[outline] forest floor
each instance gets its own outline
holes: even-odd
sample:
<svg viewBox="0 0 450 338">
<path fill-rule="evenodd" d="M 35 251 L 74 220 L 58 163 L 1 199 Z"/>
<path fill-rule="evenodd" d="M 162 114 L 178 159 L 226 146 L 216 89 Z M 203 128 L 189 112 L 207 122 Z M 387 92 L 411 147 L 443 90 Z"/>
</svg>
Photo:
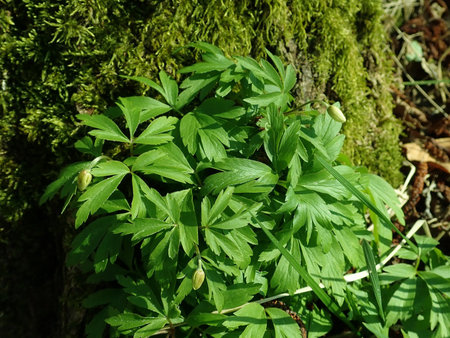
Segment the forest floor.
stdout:
<svg viewBox="0 0 450 338">
<path fill-rule="evenodd" d="M 426 225 L 423 230 L 426 234 L 440 241 L 440 248 L 446 255 L 450 254 L 450 119 L 449 114 L 450 106 L 450 12 L 445 0 L 432 0 L 422 4 L 410 2 L 410 7 L 394 2 L 386 2 L 385 9 L 387 16 L 386 26 L 391 35 L 391 46 L 394 54 L 393 58 L 397 81 L 392 88 L 395 104 L 394 113 L 402 123 L 404 128 L 401 142 L 406 158 L 403 169 L 404 175 L 414 174 L 411 180 L 406 180 L 408 199 L 403 208 L 408 226 L 420 219 L 426 220 Z"/>
</svg>

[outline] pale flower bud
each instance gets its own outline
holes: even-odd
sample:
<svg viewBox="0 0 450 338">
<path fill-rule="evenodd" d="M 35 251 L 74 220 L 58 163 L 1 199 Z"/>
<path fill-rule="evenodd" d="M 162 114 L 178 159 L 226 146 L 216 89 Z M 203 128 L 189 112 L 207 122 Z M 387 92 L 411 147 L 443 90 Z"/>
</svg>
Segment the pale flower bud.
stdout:
<svg viewBox="0 0 450 338">
<path fill-rule="evenodd" d="M 346 122 L 346 118 L 343 113 L 337 106 L 331 105 L 330 105 L 327 109 L 328 114 L 336 121 L 342 123 Z"/>
<path fill-rule="evenodd" d="M 193 276 L 193 288 L 194 290 L 198 290 L 202 285 L 204 281 L 205 277 L 205 273 L 203 269 L 200 266 L 195 272 Z"/>
<path fill-rule="evenodd" d="M 90 184 L 92 179 L 92 175 L 89 170 L 82 170 L 78 175 L 77 181 L 78 189 L 81 191 L 85 190 L 89 184 Z"/>
</svg>

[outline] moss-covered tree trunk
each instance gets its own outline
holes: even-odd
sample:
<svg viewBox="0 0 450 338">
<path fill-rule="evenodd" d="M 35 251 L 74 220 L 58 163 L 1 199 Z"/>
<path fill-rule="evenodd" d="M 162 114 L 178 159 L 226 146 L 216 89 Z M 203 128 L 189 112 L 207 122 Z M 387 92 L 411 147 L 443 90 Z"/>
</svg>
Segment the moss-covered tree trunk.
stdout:
<svg viewBox="0 0 450 338">
<path fill-rule="evenodd" d="M 56 320 L 59 309 L 57 298 L 62 296 L 64 307 L 70 311 L 73 300 L 71 292 L 79 286 L 63 267 L 65 247 L 64 238 L 70 238 L 70 224 L 59 216 L 60 204 L 56 202 L 40 208 L 37 201 L 45 186 L 63 165 L 78 158 L 71 147 L 76 137 L 85 132 L 75 123 L 74 114 L 101 112 L 119 96 L 145 94 L 146 89 L 124 79 L 118 75 L 136 75 L 154 78 L 161 68 L 174 75 L 181 66 L 190 64 L 195 57 L 192 50 L 180 48 L 191 42 L 200 40 L 216 44 L 229 55 L 250 55 L 257 58 L 265 54 L 265 47 L 296 67 L 299 81 L 295 90 L 297 103 L 318 98 L 341 102 L 348 119 L 344 131 L 347 137 L 345 151 L 355 165 L 366 165 L 395 184 L 399 184 L 401 159 L 398 145 L 399 125 L 392 116 L 389 89 L 391 78 L 389 58 L 381 18 L 381 2 L 371 0 L 283 0 L 159 1 L 117 0 L 25 1 L 4 1 L 0 13 L 0 77 L 2 89 L 0 93 L 0 217 L 3 225 L 0 232 L 0 282 L 4 287 L 0 296 L 0 332 L 17 335 L 35 332 L 47 337 L 53 335 L 70 336 L 72 320 Z M 54 325 L 42 325 L 51 321 Z"/>
</svg>

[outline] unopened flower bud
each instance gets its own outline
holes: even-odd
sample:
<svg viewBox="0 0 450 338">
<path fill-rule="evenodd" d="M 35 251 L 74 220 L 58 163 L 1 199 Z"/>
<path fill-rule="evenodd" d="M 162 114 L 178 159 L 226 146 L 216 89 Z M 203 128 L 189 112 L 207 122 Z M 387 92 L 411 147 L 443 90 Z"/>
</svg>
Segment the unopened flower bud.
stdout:
<svg viewBox="0 0 450 338">
<path fill-rule="evenodd" d="M 194 290 L 198 290 L 202 285 L 204 281 L 205 277 L 205 273 L 203 269 L 202 268 L 198 268 L 195 272 L 193 276 L 193 288 Z"/>
<path fill-rule="evenodd" d="M 82 170 L 78 175 L 77 181 L 78 189 L 81 191 L 85 190 L 89 184 L 90 184 L 92 179 L 92 175 L 89 170 Z"/>
<path fill-rule="evenodd" d="M 328 114 L 336 121 L 342 123 L 346 122 L 346 119 L 343 113 L 337 106 L 331 105 L 327 108 L 327 109 Z"/>
</svg>

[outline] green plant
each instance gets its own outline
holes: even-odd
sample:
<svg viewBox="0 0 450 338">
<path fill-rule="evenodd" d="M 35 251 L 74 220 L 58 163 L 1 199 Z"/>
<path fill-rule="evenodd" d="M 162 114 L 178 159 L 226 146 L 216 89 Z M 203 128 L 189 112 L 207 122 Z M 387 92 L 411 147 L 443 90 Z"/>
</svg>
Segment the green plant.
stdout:
<svg viewBox="0 0 450 338">
<path fill-rule="evenodd" d="M 352 168 L 340 151 L 345 137 L 338 133 L 342 125 L 327 113 L 314 109 L 313 101 L 294 108 L 290 92 L 297 79 L 293 67 L 283 65 L 280 59 L 267 51 L 273 64 L 263 59 L 258 62 L 248 57 L 228 58 L 215 46 L 199 42 L 190 45 L 202 51 L 203 61 L 182 69 L 181 74 L 193 73 L 179 85 L 162 70 L 159 75 L 160 84 L 143 77 L 126 77 L 149 86 L 161 100 L 149 97 L 124 97 L 103 115 L 77 115 L 83 124 L 92 128 L 74 147 L 94 159 L 73 164 L 63 170 L 59 178 L 48 187 L 41 199 L 41 204 L 58 193 L 67 199 L 63 209 L 76 207 L 75 228 L 84 227 L 74 240 L 67 261 L 90 274 L 87 281 L 99 284 L 99 290 L 86 298 L 83 304 L 88 308 L 101 307 L 86 328 L 88 336 L 100 336 L 106 328 L 110 336 L 131 335 L 144 338 L 156 333 L 204 334 L 217 337 L 226 335 L 296 337 L 301 335 L 297 324 L 287 312 L 273 306 L 263 307 L 268 297 L 284 291 L 292 295 L 301 288 L 309 285 L 315 296 L 291 298 L 290 306 L 308 319 L 305 325 L 310 337 L 319 336 L 329 331 L 331 324 L 330 312 L 357 333 L 361 332 L 361 321 L 372 332 L 384 331 L 383 321 L 396 321 L 383 309 L 382 284 L 375 268 L 375 256 L 367 240 L 383 255 L 389 253 L 393 230 L 399 232 L 389 219 L 386 204 L 394 211 L 399 221 L 403 223 L 403 216 L 394 191 L 385 181 L 361 168 Z M 362 282 L 349 286 L 343 274 L 350 269 L 362 270 L 368 265 L 372 288 Z M 345 120 L 338 103 L 331 106 L 322 102 L 338 121 Z M 373 233 L 366 230 L 365 211 L 369 211 L 374 227 Z M 432 329 L 439 322 L 438 330 L 444 330 L 445 318 L 432 319 Z M 412 255 L 421 251 L 406 237 Z M 306 301 L 316 305 L 307 312 Z"/>
</svg>

